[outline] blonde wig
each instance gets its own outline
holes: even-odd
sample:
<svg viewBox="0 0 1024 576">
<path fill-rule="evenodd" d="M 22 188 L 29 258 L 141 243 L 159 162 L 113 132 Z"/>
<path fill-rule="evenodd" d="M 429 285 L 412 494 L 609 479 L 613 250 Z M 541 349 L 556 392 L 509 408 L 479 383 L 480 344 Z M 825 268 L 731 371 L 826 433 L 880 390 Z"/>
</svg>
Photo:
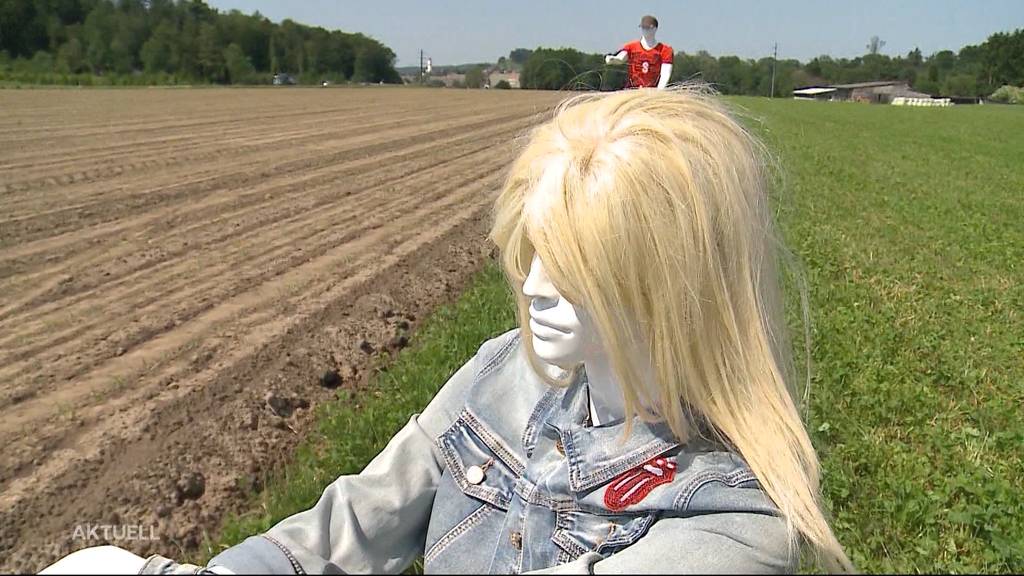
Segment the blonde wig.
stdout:
<svg viewBox="0 0 1024 576">
<path fill-rule="evenodd" d="M 689 84 L 665 90 L 645 89 L 573 96 L 557 106 L 553 119 L 533 129 L 521 154 L 514 163 L 496 203 L 491 237 L 501 252 L 502 265 L 517 296 L 523 342 L 539 375 L 546 377 L 532 349 L 527 300 L 521 291 L 535 252 L 561 295 L 590 314 L 623 388 L 627 418 L 665 421 L 682 443 L 695 433 L 697 418 L 745 459 L 788 523 L 793 544 L 806 541 L 823 564 L 832 570 L 853 570 L 821 510 L 819 487 L 819 464 L 794 398 L 778 273 L 779 243 L 768 203 L 769 171 L 763 147 L 706 88 Z M 638 345 L 649 353 L 655 384 L 641 382 L 643 370 L 629 358 Z"/>
</svg>

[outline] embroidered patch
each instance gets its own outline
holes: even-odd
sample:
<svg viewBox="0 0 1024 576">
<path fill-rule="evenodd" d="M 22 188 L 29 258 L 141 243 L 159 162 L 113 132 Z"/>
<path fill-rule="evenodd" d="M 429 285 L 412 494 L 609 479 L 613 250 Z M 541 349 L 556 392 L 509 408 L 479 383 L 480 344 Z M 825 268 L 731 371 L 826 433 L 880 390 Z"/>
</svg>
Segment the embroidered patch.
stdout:
<svg viewBox="0 0 1024 576">
<path fill-rule="evenodd" d="M 638 467 L 622 474 L 615 478 L 606 488 L 604 498 L 604 503 L 610 510 L 617 511 L 639 502 L 649 494 L 654 488 L 663 484 L 669 483 L 673 480 L 676 468 L 675 463 L 663 457 L 657 457 Z"/>
</svg>

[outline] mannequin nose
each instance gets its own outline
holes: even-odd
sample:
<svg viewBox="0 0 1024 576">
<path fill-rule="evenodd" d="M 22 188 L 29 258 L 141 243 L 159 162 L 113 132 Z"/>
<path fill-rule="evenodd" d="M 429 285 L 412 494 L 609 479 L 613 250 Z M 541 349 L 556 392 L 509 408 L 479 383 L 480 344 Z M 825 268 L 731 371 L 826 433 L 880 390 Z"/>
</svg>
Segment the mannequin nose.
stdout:
<svg viewBox="0 0 1024 576">
<path fill-rule="evenodd" d="M 533 261 L 528 275 L 524 283 L 522 290 L 523 294 L 532 300 L 532 305 L 538 309 L 545 309 L 556 305 L 560 296 L 558 292 L 547 276 L 539 259 L 536 256 Z"/>
</svg>

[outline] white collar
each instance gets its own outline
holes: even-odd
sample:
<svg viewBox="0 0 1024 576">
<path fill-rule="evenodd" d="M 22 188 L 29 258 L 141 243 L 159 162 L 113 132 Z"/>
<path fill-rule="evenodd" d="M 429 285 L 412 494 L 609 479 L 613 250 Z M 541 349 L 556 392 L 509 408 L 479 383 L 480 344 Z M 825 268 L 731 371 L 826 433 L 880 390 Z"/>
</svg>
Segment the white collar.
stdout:
<svg viewBox="0 0 1024 576">
<path fill-rule="evenodd" d="M 591 424 L 594 426 L 599 426 L 601 422 L 598 416 L 596 408 L 594 404 L 592 395 L 589 392 L 589 385 L 588 388 L 588 404 L 590 416 Z"/>
</svg>

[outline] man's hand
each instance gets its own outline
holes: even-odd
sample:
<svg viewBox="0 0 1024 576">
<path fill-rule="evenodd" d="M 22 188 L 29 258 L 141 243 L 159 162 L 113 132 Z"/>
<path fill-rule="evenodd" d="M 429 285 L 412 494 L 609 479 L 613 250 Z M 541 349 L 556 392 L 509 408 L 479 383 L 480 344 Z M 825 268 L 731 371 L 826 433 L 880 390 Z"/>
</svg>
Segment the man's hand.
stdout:
<svg viewBox="0 0 1024 576">
<path fill-rule="evenodd" d="M 605 54 L 605 60 L 606 64 L 611 64 L 623 62 L 626 60 L 626 52 L 623 50 L 616 54 Z"/>
</svg>

